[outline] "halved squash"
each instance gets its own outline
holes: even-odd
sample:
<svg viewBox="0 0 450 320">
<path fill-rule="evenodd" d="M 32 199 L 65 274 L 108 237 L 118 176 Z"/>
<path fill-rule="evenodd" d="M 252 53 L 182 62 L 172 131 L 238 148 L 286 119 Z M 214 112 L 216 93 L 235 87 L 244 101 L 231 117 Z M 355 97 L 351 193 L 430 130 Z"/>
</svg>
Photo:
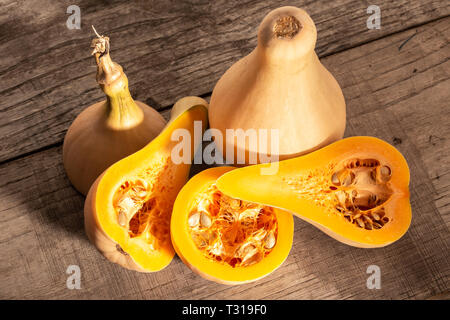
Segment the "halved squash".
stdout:
<svg viewBox="0 0 450 320">
<path fill-rule="evenodd" d="M 389 144 L 379 139 L 371 137 L 352 137 L 341 140 L 310 154 L 296 158 L 279 162 L 277 173 L 270 175 L 263 175 L 261 169 L 273 167 L 276 163 L 256 165 L 235 170 L 225 174 L 218 179 L 217 186 L 220 191 L 231 197 L 287 210 L 310 223 L 334 238 L 349 245 L 368 248 L 385 246 L 399 239 L 408 230 L 411 220 L 411 208 L 409 200 L 409 171 L 407 163 L 399 151 Z"/>
<path fill-rule="evenodd" d="M 234 169 L 233 167 L 218 167 L 205 170 L 190 179 L 180 192 L 175 202 L 171 220 L 171 233 L 172 243 L 178 255 L 186 265 L 206 279 L 225 284 L 239 284 L 254 281 L 267 275 L 280 266 L 287 257 L 292 245 L 293 237 L 293 219 L 291 214 L 280 210 L 234 199 L 226 196 L 216 189 L 216 181 L 221 175 Z"/>
<path fill-rule="evenodd" d="M 190 161 L 184 162 L 174 161 L 172 152 L 180 142 L 172 139 L 175 132 L 188 133 L 184 138 L 188 138 L 190 145 L 182 151 L 190 150 L 190 160 L 194 156 L 194 152 L 201 141 L 202 134 L 207 125 L 207 103 L 193 105 L 184 101 L 183 104 L 186 111 L 178 110 L 161 134 L 141 150 L 117 162 L 107 169 L 96 181 L 90 189 L 85 204 L 84 212 L 85 218 L 85 228 L 89 238 L 104 255 L 108 259 L 126 268 L 143 272 L 150 272 L 160 270 L 169 264 L 175 254 L 170 239 L 170 218 L 174 201 L 178 192 L 187 181 L 190 167 Z M 194 129 L 199 127 L 201 132 L 194 134 Z M 201 121 L 200 127 L 193 124 Z"/>
</svg>

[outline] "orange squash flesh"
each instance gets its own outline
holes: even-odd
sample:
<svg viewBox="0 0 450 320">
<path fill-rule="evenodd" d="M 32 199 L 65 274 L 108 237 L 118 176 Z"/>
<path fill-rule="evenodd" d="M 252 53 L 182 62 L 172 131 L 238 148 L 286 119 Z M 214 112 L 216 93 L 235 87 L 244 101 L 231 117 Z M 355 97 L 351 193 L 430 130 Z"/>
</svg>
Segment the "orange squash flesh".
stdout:
<svg viewBox="0 0 450 320">
<path fill-rule="evenodd" d="M 211 220 L 207 220 L 206 228 L 202 217 L 192 223 L 192 217 L 197 214 L 203 214 L 208 210 L 200 211 L 199 206 L 199 201 L 214 186 L 216 181 L 221 175 L 234 169 L 233 167 L 218 167 L 205 170 L 190 179 L 180 192 L 175 202 L 171 220 L 171 235 L 172 243 L 181 260 L 195 272 L 207 279 L 220 283 L 232 285 L 254 281 L 267 275 L 279 267 L 287 257 L 292 245 L 293 237 L 293 219 L 291 214 L 280 210 L 266 207 L 232 212 L 232 218 L 226 220 L 228 227 L 217 227 L 222 208 L 217 207 L 216 213 L 212 213 L 213 204 L 208 205 L 210 209 L 207 213 Z M 266 232 L 261 229 L 251 229 L 252 234 L 242 237 L 242 242 L 239 241 L 239 234 L 242 234 L 245 223 L 241 217 L 254 211 L 259 212 L 258 221 L 267 213 L 266 218 L 271 215 L 277 226 L 275 233 L 267 234 L 256 239 L 256 230 Z M 219 236 L 208 239 L 211 250 L 209 254 L 206 254 L 207 250 L 202 248 L 193 236 L 193 230 L 199 230 L 203 232 L 211 231 L 215 227 L 213 233 L 217 232 Z M 237 257 L 242 251 L 247 254 L 236 264 L 229 262 L 237 259 L 227 259 L 225 254 L 221 256 L 221 253 L 211 254 L 216 249 L 231 252 Z M 255 208 L 255 204 L 240 202 L 241 208 Z M 228 238 L 224 235 L 231 231 L 234 235 Z M 251 245 L 255 251 L 244 251 Z M 201 225 L 198 229 L 193 229 L 192 224 Z M 260 249 L 266 252 L 262 255 L 258 255 Z M 226 199 L 223 201 L 233 201 L 233 199 Z M 233 211 L 223 211 L 229 213 Z"/>
<path fill-rule="evenodd" d="M 287 210 L 310 223 L 337 240 L 352 246 L 368 248 L 385 246 L 392 243 L 402 237 L 409 227 L 412 217 L 409 196 L 409 171 L 407 163 L 399 151 L 389 144 L 379 139 L 371 137 L 351 137 L 339 141 L 307 155 L 277 163 L 256 165 L 238 169 L 225 174 L 218 179 L 217 186 L 220 191 L 231 197 Z M 278 164 L 277 173 L 270 175 L 261 175 L 261 169 Z"/>
<path fill-rule="evenodd" d="M 141 150 L 116 163 L 106 170 L 96 181 L 89 191 L 85 204 L 85 228 L 89 238 L 108 259 L 129 269 L 145 272 L 158 271 L 168 265 L 174 256 L 174 252 L 170 239 L 170 218 L 174 201 L 178 192 L 187 181 L 190 168 L 190 163 L 181 163 L 177 164 L 171 159 L 172 150 L 180 141 L 172 141 L 172 135 L 175 130 L 182 129 L 187 130 L 190 134 L 191 157 L 201 141 L 201 136 L 194 135 L 194 121 L 202 121 L 202 133 L 207 126 L 207 108 L 201 104 L 189 109 L 170 121 L 161 134 Z"/>
</svg>

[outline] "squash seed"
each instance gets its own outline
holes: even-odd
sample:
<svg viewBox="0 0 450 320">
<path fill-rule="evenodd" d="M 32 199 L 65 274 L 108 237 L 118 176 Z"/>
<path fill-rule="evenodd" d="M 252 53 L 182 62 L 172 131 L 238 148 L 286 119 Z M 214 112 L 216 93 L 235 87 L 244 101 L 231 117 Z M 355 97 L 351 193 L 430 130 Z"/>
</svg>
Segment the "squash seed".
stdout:
<svg viewBox="0 0 450 320">
<path fill-rule="evenodd" d="M 332 183 L 336 185 L 340 185 L 340 181 L 338 177 L 338 173 L 336 172 L 332 175 L 331 179 Z"/>
<path fill-rule="evenodd" d="M 375 212 L 374 212 L 371 214 L 375 221 L 376 219 L 377 221 L 381 219 L 379 215 Z"/>
<path fill-rule="evenodd" d="M 137 179 L 134 184 L 131 188 L 132 191 L 135 196 L 141 199 L 143 199 L 147 196 L 148 192 L 148 182 L 142 179 Z"/>
<path fill-rule="evenodd" d="M 120 226 L 124 227 L 126 226 L 128 221 L 127 220 L 126 214 L 122 211 L 119 211 L 118 218 L 118 222 Z"/>
<path fill-rule="evenodd" d="M 196 212 L 189 217 L 188 222 L 189 227 L 195 227 L 199 224 L 200 218 L 200 213 Z"/>
<path fill-rule="evenodd" d="M 344 204 L 345 204 L 346 199 L 347 197 L 346 198 L 346 193 L 344 191 L 340 190 L 336 191 L 335 195 L 339 203 Z"/>
<path fill-rule="evenodd" d="M 373 225 L 375 229 L 379 229 L 383 227 L 382 226 L 380 223 L 374 222 L 373 221 Z"/>
<path fill-rule="evenodd" d="M 238 254 L 242 259 L 242 263 L 243 265 L 248 264 L 248 263 L 258 252 L 257 248 L 253 243 L 249 242 L 243 244 L 238 251 L 239 252 Z"/>
<path fill-rule="evenodd" d="M 273 232 L 270 232 L 267 236 L 265 240 L 265 246 L 267 249 L 271 249 L 275 246 L 276 240 L 274 235 Z"/>
<path fill-rule="evenodd" d="M 197 247 L 202 248 L 206 247 L 208 244 L 206 237 L 205 239 L 205 234 L 200 232 L 198 232 L 192 235 L 194 236 L 192 237 Z"/>
<path fill-rule="evenodd" d="M 386 166 L 382 166 L 380 169 L 381 180 L 385 182 L 389 180 L 390 180 L 391 176 L 391 172 L 392 174 L 390 167 Z"/>
<path fill-rule="evenodd" d="M 364 228 L 365 226 L 365 225 L 361 218 L 358 218 L 354 220 L 358 223 L 359 227 Z"/>
<path fill-rule="evenodd" d="M 220 256 L 224 253 L 224 249 L 223 244 L 219 238 L 214 244 L 209 252 L 216 256 Z"/>
<path fill-rule="evenodd" d="M 206 213 L 202 212 L 200 216 L 200 220 L 202 227 L 209 228 L 211 225 L 212 224 L 211 219 Z"/>
<path fill-rule="evenodd" d="M 136 203 L 131 197 L 125 196 L 122 198 L 121 198 L 117 205 L 120 209 L 122 209 L 126 212 L 130 211 L 135 208 L 136 204 Z"/>
<path fill-rule="evenodd" d="M 257 241 L 261 241 L 267 236 L 267 232 L 263 229 L 261 229 L 257 231 L 252 234 L 253 239 L 255 239 Z"/>
</svg>

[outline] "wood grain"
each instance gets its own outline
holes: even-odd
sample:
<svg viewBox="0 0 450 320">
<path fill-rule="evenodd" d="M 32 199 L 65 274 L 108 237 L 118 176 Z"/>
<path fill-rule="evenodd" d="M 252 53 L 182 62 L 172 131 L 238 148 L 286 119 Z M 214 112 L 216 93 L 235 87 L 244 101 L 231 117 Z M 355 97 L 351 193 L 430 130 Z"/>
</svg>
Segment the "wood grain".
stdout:
<svg viewBox="0 0 450 320">
<path fill-rule="evenodd" d="M 264 1 L 249 0 L 241 1 L 113 1 L 103 2 L 86 0 L 77 2 L 81 9 L 82 30 L 70 30 L 66 28 L 66 9 L 73 1 L 53 1 L 49 0 L 19 1 L 4 0 L 0 9 L 0 161 L 5 161 L 61 142 L 68 127 L 75 117 L 86 107 L 104 97 L 94 81 L 95 66 L 89 54 L 90 39 L 94 36 L 89 26 L 95 25 L 100 32 L 111 36 L 112 57 L 124 67 L 129 78 L 133 96 L 158 109 L 169 106 L 184 95 L 201 95 L 209 93 L 221 75 L 231 64 L 250 52 L 256 43 L 256 30 L 261 20 L 269 11 L 286 3 L 280 0 Z M 369 30 L 366 26 L 367 14 L 366 9 L 373 2 L 348 0 L 330 1 L 297 1 L 290 4 L 305 8 L 316 22 L 318 33 L 317 52 L 321 57 L 353 47 L 407 28 L 446 16 L 450 11 L 448 3 L 439 0 L 421 1 L 395 1 L 381 0 L 377 2 L 382 14 L 381 30 Z"/>
<path fill-rule="evenodd" d="M 450 117 L 448 106 L 450 77 L 449 52 L 449 35 L 450 17 L 400 33 L 324 58 L 324 64 L 338 77 L 347 99 L 348 121 L 346 136 L 359 135 L 377 136 L 395 145 L 406 156 L 411 172 L 411 202 L 413 209 L 412 225 L 404 237 L 388 247 L 368 250 L 350 247 L 336 241 L 300 219 L 295 219 L 294 244 L 288 259 L 280 268 L 266 278 L 251 284 L 231 287 L 216 284 L 203 279 L 193 273 L 177 258 L 163 271 L 152 274 L 141 274 L 125 270 L 105 260 L 88 241 L 83 230 L 83 197 L 72 188 L 65 175 L 61 161 L 61 147 L 58 146 L 0 165 L 0 210 L 1 214 L 0 235 L 0 251 L 3 257 L 0 267 L 0 298 L 55 298 L 194 299 L 410 299 L 442 297 L 450 290 L 450 251 L 448 175 L 450 157 L 448 140 Z M 82 290 L 70 290 L 66 288 L 66 268 L 72 264 L 79 265 L 82 273 Z M 366 288 L 367 267 L 373 264 L 380 266 L 382 278 L 380 290 L 370 290 Z M 414 34 L 412 38 L 399 50 L 399 46 Z M 202 168 L 196 167 L 194 173 Z"/>
</svg>

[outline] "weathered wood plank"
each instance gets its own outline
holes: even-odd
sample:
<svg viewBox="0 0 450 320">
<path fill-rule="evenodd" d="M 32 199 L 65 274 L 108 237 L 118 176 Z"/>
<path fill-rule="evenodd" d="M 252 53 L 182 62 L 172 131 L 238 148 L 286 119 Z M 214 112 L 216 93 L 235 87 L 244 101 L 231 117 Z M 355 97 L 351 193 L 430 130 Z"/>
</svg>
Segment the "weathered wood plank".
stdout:
<svg viewBox="0 0 450 320">
<path fill-rule="evenodd" d="M 0 210 L 1 214 L 0 235 L 0 250 L 3 254 L 0 270 L 0 298 L 101 298 L 244 299 L 303 299 L 308 298 L 371 299 L 375 298 L 398 299 L 439 297 L 450 289 L 449 225 L 442 219 L 448 216 L 449 195 L 441 190 L 447 190 L 449 153 L 448 130 L 449 71 L 448 54 L 448 18 L 416 29 L 418 34 L 399 51 L 397 47 L 415 31 L 411 30 L 328 57 L 324 62 L 329 66 L 335 66 L 338 76 L 345 85 L 344 93 L 347 98 L 349 115 L 346 135 L 373 135 L 395 144 L 407 159 L 411 173 L 411 202 L 413 209 L 413 220 L 410 230 L 401 240 L 385 248 L 369 250 L 355 248 L 344 245 L 327 236 L 303 221 L 296 219 L 294 243 L 290 256 L 280 268 L 268 277 L 251 284 L 229 287 L 207 281 L 194 274 L 177 258 L 163 271 L 152 274 L 141 274 L 125 270 L 107 261 L 89 244 L 83 230 L 83 197 L 74 191 L 65 176 L 61 161 L 61 147 L 56 147 L 0 165 Z M 72 264 L 80 265 L 82 275 L 82 290 L 70 290 L 66 288 L 66 268 Z M 380 290 L 367 290 L 366 285 L 366 268 L 373 263 L 381 268 L 382 282 Z M 436 183 L 435 174 L 441 175 L 443 182 Z M 388 58 L 389 69 L 381 62 Z M 427 135 L 440 137 L 439 142 Z"/>
<path fill-rule="evenodd" d="M 82 109 L 104 97 L 94 81 L 95 66 L 89 55 L 89 44 L 92 37 L 91 24 L 111 37 L 113 58 L 123 65 L 129 77 L 134 97 L 158 108 L 171 105 L 178 98 L 185 95 L 200 95 L 210 92 L 220 76 L 232 63 L 246 54 L 256 45 L 256 29 L 263 17 L 272 9 L 286 4 L 281 0 L 265 1 L 186 1 L 182 2 L 140 1 L 116 1 L 112 2 L 80 1 L 82 30 L 70 30 L 66 28 L 66 7 L 74 3 L 67 1 L 3 1 L 0 13 L 0 162 L 62 141 L 65 132 L 71 122 Z M 445 16 L 450 13 L 449 5 L 442 1 L 378 1 L 382 15 L 381 30 L 370 30 L 366 28 L 367 8 L 372 2 L 347 0 L 331 1 L 303 1 L 298 0 L 290 3 L 305 8 L 317 23 L 318 35 L 317 52 L 322 56 L 346 49 L 415 25 Z"/>
</svg>

